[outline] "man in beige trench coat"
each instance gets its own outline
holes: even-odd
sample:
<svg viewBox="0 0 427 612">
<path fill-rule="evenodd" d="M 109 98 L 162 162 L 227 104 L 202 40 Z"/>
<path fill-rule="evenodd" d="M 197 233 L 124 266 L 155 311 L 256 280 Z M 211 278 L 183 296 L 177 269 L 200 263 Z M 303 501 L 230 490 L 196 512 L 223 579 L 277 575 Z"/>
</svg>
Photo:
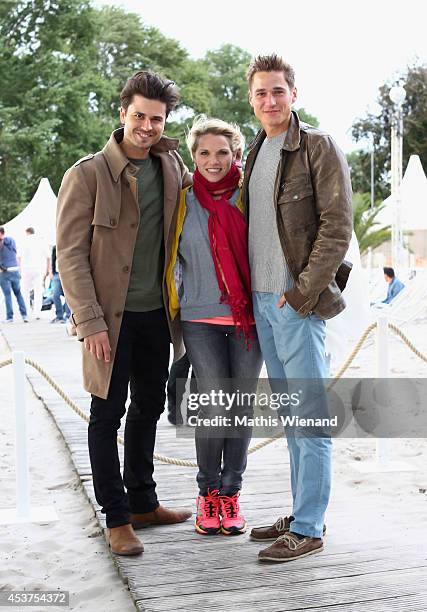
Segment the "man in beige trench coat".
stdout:
<svg viewBox="0 0 427 612">
<path fill-rule="evenodd" d="M 170 524 L 184 521 L 191 516 L 191 511 L 166 509 L 158 503 L 153 476 L 153 456 L 157 423 L 165 405 L 165 386 L 168 375 L 170 339 L 173 343 L 176 359 L 183 354 L 182 339 L 178 321 L 170 322 L 163 268 L 169 257 L 180 190 L 191 183 L 191 178 L 177 151 L 178 141 L 163 136 L 166 118 L 178 101 L 179 95 L 175 84 L 152 72 L 139 72 L 129 78 L 121 93 L 120 119 L 123 127 L 113 132 L 102 151 L 79 160 L 64 176 L 58 199 L 57 232 L 57 253 L 63 287 L 78 337 L 83 343 L 83 372 L 85 389 L 92 394 L 88 442 L 96 498 L 106 516 L 110 546 L 114 553 L 125 555 L 140 554 L 144 549 L 133 529 L 151 524 Z M 131 399 L 126 420 L 123 480 L 121 476 L 117 445 L 117 431 L 125 411 L 129 382 Z"/>
</svg>

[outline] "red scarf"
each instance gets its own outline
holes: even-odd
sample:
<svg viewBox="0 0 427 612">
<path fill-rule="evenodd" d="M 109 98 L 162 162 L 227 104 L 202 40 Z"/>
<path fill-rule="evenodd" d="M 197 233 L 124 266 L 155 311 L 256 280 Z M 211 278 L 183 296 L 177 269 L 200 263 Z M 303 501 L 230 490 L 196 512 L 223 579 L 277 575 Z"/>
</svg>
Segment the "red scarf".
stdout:
<svg viewBox="0 0 427 612">
<path fill-rule="evenodd" d="M 204 178 L 197 168 L 193 176 L 193 188 L 195 195 L 201 206 L 209 211 L 208 231 L 212 256 L 215 267 L 218 284 L 221 294 L 221 303 L 229 304 L 235 325 L 243 332 L 248 349 L 250 345 L 251 333 L 251 323 L 253 319 L 250 274 L 248 256 L 248 233 L 245 218 L 239 209 L 228 201 L 238 186 L 240 179 L 240 172 L 234 162 L 227 175 L 218 182 L 211 182 Z M 216 200 L 211 196 L 217 191 L 223 191 L 220 198 Z"/>
</svg>

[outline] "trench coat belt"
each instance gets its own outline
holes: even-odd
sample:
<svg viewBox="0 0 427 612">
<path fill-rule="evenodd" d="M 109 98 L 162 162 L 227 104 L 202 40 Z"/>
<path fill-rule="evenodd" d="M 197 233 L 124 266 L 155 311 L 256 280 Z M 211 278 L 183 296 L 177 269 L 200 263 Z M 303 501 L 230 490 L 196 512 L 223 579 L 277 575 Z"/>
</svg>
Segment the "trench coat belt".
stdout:
<svg viewBox="0 0 427 612">
<path fill-rule="evenodd" d="M 72 314 L 71 318 L 75 326 L 93 319 L 102 318 L 104 315 L 103 311 L 99 304 L 94 304 L 87 307 L 81 309 L 77 312 Z"/>
</svg>

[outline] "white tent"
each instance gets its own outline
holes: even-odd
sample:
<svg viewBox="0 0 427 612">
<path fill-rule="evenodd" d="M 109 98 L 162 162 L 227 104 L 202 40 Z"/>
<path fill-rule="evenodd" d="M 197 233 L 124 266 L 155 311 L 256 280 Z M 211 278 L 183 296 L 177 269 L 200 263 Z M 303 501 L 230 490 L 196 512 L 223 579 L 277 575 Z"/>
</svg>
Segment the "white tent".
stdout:
<svg viewBox="0 0 427 612">
<path fill-rule="evenodd" d="M 403 231 L 427 230 L 427 180 L 420 159 L 418 155 L 411 155 L 405 172 L 402 180 L 401 191 L 401 222 Z M 391 195 L 383 203 L 386 207 L 377 215 L 376 220 L 382 225 L 393 225 L 394 213 L 394 201 Z"/>
<path fill-rule="evenodd" d="M 352 263 L 353 267 L 343 294 L 347 307 L 338 315 L 326 321 L 326 351 L 330 356 L 330 364 L 332 373 L 336 371 L 371 321 L 369 305 L 369 285 L 366 271 L 361 264 L 360 252 L 357 237 L 353 231 L 348 251 L 344 259 Z"/>
<path fill-rule="evenodd" d="M 25 238 L 25 229 L 29 227 L 34 227 L 36 235 L 40 236 L 49 245 L 54 245 L 56 240 L 55 235 L 56 215 L 57 199 L 53 191 L 47 178 L 42 178 L 36 192 L 28 205 L 15 217 L 4 226 L 6 235 L 13 237 L 18 244 Z"/>
</svg>

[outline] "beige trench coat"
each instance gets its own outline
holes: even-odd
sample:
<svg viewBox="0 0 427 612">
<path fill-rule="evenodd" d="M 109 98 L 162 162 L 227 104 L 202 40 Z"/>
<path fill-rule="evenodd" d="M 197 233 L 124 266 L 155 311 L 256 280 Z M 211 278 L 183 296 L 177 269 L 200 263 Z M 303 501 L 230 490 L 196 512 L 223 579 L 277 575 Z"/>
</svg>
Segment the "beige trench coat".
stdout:
<svg viewBox="0 0 427 612">
<path fill-rule="evenodd" d="M 99 331 L 108 331 L 112 352 L 111 363 L 98 360 L 83 347 L 83 368 L 84 388 L 89 392 L 104 399 L 107 397 L 128 287 L 140 217 L 139 207 L 137 201 L 137 183 L 127 159 L 119 146 L 124 134 L 122 128 L 115 131 L 102 151 L 94 155 L 90 155 L 79 161 L 65 173 L 58 196 L 57 223 L 57 247 L 58 267 L 65 295 L 72 312 L 72 316 L 79 341 Z M 177 152 L 178 140 L 163 137 L 150 151 L 161 160 L 164 183 L 164 229 L 165 263 L 169 260 L 176 222 L 180 190 L 191 183 L 191 177 Z M 166 284 L 163 280 L 163 296 L 176 360 L 184 354 L 180 321 L 170 321 Z"/>
</svg>

